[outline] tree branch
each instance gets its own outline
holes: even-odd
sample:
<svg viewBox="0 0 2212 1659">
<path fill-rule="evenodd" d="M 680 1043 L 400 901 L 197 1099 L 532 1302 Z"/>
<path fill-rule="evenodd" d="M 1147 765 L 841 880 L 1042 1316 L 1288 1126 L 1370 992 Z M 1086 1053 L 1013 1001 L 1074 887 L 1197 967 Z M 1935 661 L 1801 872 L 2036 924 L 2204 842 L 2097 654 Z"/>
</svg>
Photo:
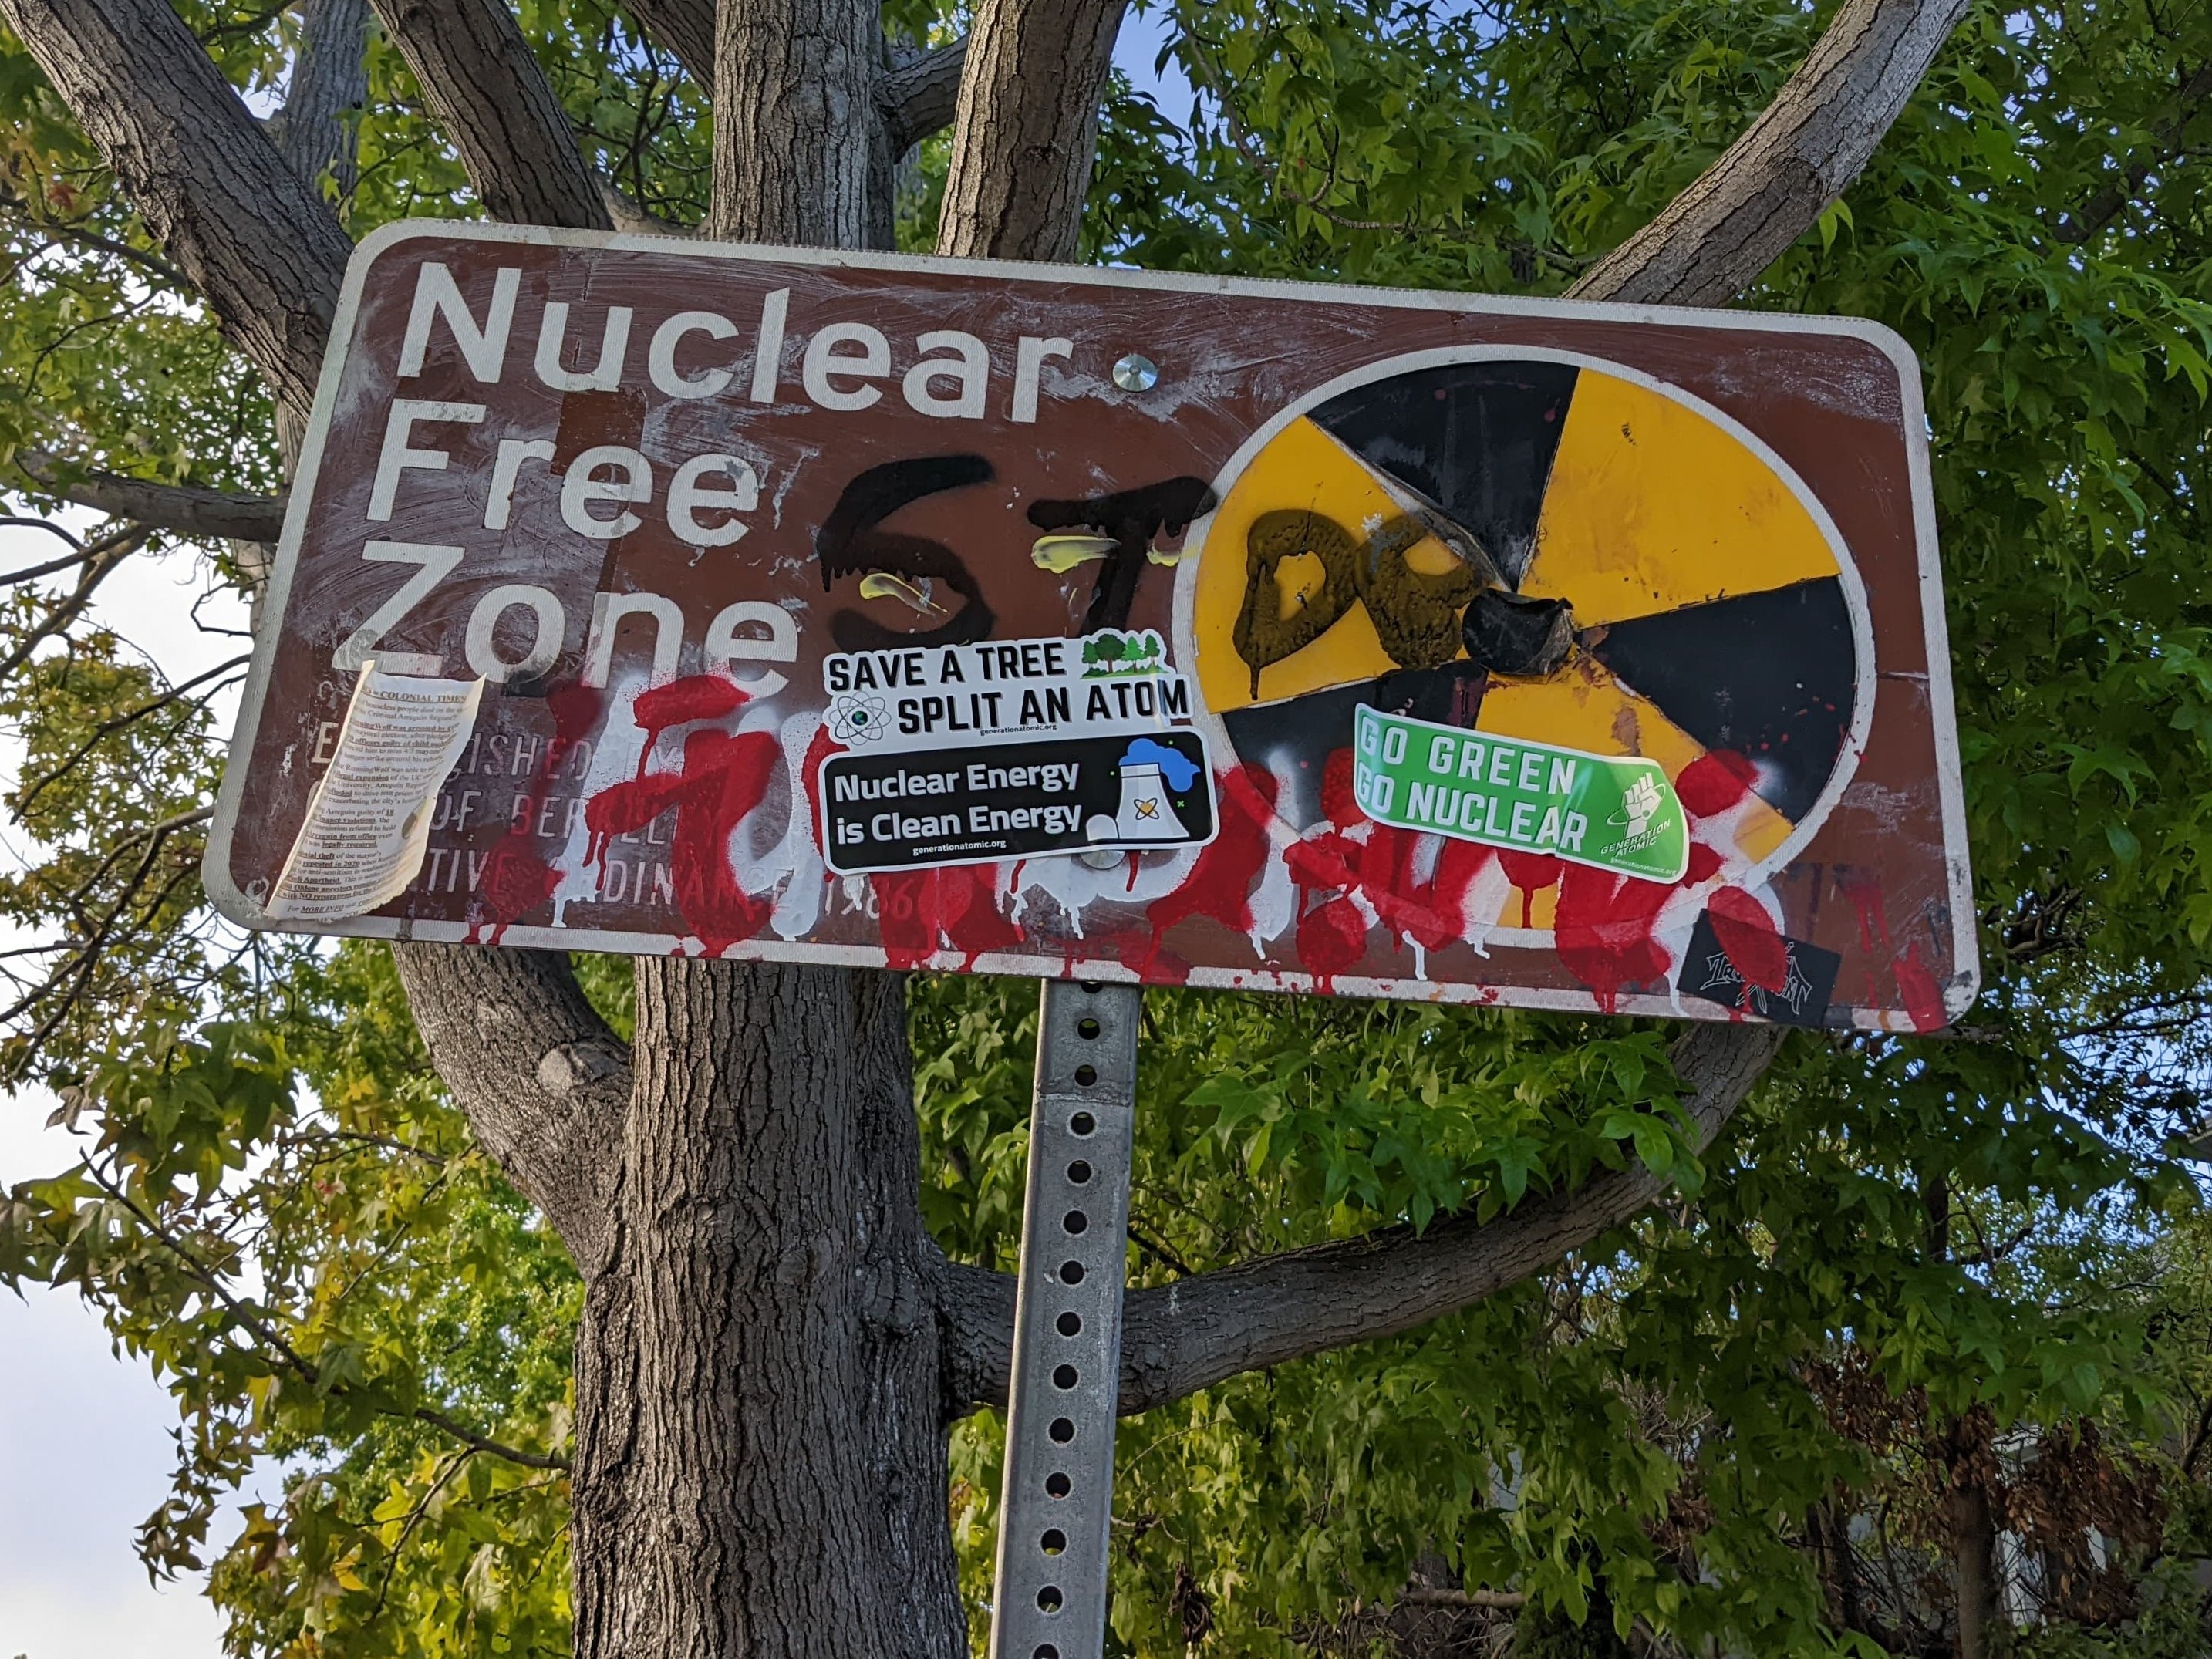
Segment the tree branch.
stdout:
<svg viewBox="0 0 2212 1659">
<path fill-rule="evenodd" d="M 1407 1225 L 1271 1256 L 1130 1293 L 1124 1315 L 1120 1409 L 1126 1415 L 1167 1402 L 1243 1372 L 1404 1332 L 1470 1305 L 1552 1264 L 1648 1208 L 1670 1185 L 1640 1166 L 1600 1176 L 1575 1190 L 1534 1199 L 1484 1222 L 1468 1213 L 1438 1221 L 1419 1234 Z M 1694 1025 L 1672 1049 L 1698 1150 L 1707 1147 L 1776 1054 L 1784 1032 L 1776 1025 L 1730 1024 Z M 1004 1403 L 1009 1373 L 1014 1285 L 1012 1277 L 969 1267 L 951 1268 L 945 1330 L 947 1358 L 977 1403 Z"/>
<path fill-rule="evenodd" d="M 166 285 L 187 292 L 193 286 L 184 272 L 159 256 L 120 240 L 104 235 L 85 227 L 81 222 L 49 219 L 33 210 L 21 198 L 0 183 L 0 213 L 29 231 L 63 244 L 122 258 Z"/>
<path fill-rule="evenodd" d="M 1667 1184 L 1639 1169 L 1602 1176 L 1577 1191 L 1546 1196 L 1481 1224 L 1470 1215 L 1443 1221 L 1418 1236 L 1407 1227 L 1259 1261 L 1132 1295 L 1125 1319 L 1121 1402 L 1127 1413 L 1175 1399 L 1239 1372 L 1406 1331 L 1468 1305 L 1556 1261 L 1650 1206 Z M 1754 281 L 1859 174 L 1916 88 L 1971 0 L 1845 0 L 1812 53 L 1741 137 L 1657 218 L 1591 269 L 1571 291 L 1577 297 L 1652 303 L 1718 304 Z M 1095 138 L 1097 104 L 1123 0 L 979 0 L 962 86 L 939 251 L 951 256 L 1051 258 L 1073 252 Z M 1006 1399 L 1014 1284 L 1006 1275 L 953 1267 L 940 1317 L 949 1394 L 992 1403 Z M 1676 1043 L 1676 1068 L 1691 1091 L 1699 1146 L 1708 1143 L 1770 1062 L 1783 1035 L 1775 1027 L 1698 1026 Z"/>
<path fill-rule="evenodd" d="M 937 248 L 946 256 L 1056 260 L 1073 258 L 1095 151 L 1100 103 L 1126 0 L 977 0 L 968 38 Z"/>
<path fill-rule="evenodd" d="M 65 981 L 74 975 L 77 987 L 43 1017 L 24 1046 L 26 1060 L 60 1024 L 72 1001 L 88 983 L 116 930 L 154 871 L 160 854 L 169 836 L 212 817 L 213 806 L 204 806 L 147 825 L 119 840 L 86 880 L 62 898 L 62 903 L 82 918 L 82 902 L 131 848 L 149 843 L 123 892 L 106 915 L 87 929 L 88 937 L 41 982 L 0 1014 L 0 1027 L 9 1024 L 61 990 Z M 175 878 L 165 884 L 140 920 L 156 912 L 177 884 Z"/>
<path fill-rule="evenodd" d="M 184 1266 L 185 1273 L 216 1298 L 236 1323 L 310 1388 L 320 1390 L 325 1387 L 318 1367 L 303 1356 L 271 1326 L 231 1291 L 221 1275 L 201 1261 L 197 1255 L 129 1194 L 123 1186 L 88 1158 L 82 1166 L 93 1183 L 135 1218 Z M 380 1407 L 382 1415 L 410 1418 L 438 1429 L 475 1450 L 541 1470 L 565 1470 L 570 1466 L 566 1459 L 522 1451 L 476 1432 L 444 1413 L 426 1407 L 402 1412 Z M 329 1386 L 329 1393 L 343 1394 L 353 1391 L 343 1383 Z"/>
<path fill-rule="evenodd" d="M 522 1192 L 544 1210 L 587 1279 L 596 1271 L 608 1237 L 617 1147 L 631 1098 L 629 1049 L 588 1004 L 563 953 L 394 942 L 392 951 L 408 1000 L 436 1070 L 467 1115 L 476 1137 Z"/>
<path fill-rule="evenodd" d="M 1820 41 L 1771 104 L 1729 149 L 1650 224 L 1620 245 L 1568 291 L 1573 298 L 1685 305 L 1723 304 L 1759 277 L 1860 174 L 1972 0 L 1844 0 Z"/>
<path fill-rule="evenodd" d="M 955 119 L 969 40 L 965 37 L 927 52 L 908 64 L 888 71 L 878 82 L 876 99 L 888 136 L 890 153 L 895 158 Z"/>
<path fill-rule="evenodd" d="M 689 228 L 661 218 L 638 203 L 605 173 L 595 173 L 595 181 L 612 228 L 626 234 L 687 237 L 693 234 Z"/>
<path fill-rule="evenodd" d="M 110 166 L 166 253 L 208 300 L 226 336 L 267 378 L 282 404 L 303 415 L 311 404 L 350 245 L 330 210 L 292 171 L 167 0 L 0 0 L 0 11 Z"/>
<path fill-rule="evenodd" d="M 693 82 L 711 94 L 714 87 L 714 55 L 715 7 L 713 0 L 629 0 L 627 8 L 650 36 L 673 54 Z"/>
<path fill-rule="evenodd" d="M 368 89 L 366 54 L 369 19 L 368 0 L 307 0 L 301 9 L 301 32 L 283 106 L 266 125 L 287 165 L 313 190 L 327 173 L 337 183 L 341 198 L 350 194 L 356 178 L 356 127 L 344 118 L 365 106 Z"/>
<path fill-rule="evenodd" d="M 280 534 L 288 498 L 247 495 L 194 486 L 161 484 L 104 471 L 77 470 L 46 452 L 24 449 L 15 455 L 15 466 L 44 493 L 119 518 L 198 539 L 229 539 L 274 543 Z"/>
<path fill-rule="evenodd" d="M 1527 1604 L 1526 1592 L 1484 1589 L 1470 1590 L 1414 1584 L 1397 1598 L 1402 1604 L 1476 1609 L 1518 1610 Z"/>
<path fill-rule="evenodd" d="M 216 686 L 196 699 L 187 694 L 250 663 L 250 654 L 240 654 L 205 671 L 183 683 L 99 723 L 84 740 L 64 758 L 28 786 L 17 790 L 13 809 L 19 821 L 23 820 L 40 794 L 65 776 L 108 737 L 164 708 L 182 702 L 203 706 Z"/>
<path fill-rule="evenodd" d="M 2053 233 L 2061 240 L 2079 245 L 2088 240 L 2117 218 L 2160 165 L 2170 161 L 2186 128 L 2209 98 L 2212 100 L 2212 63 L 2207 63 L 2185 78 L 2177 91 L 2173 112 L 2153 136 L 2156 154 L 2150 159 L 2130 163 L 2119 180 L 2100 190 L 2077 210 L 2062 216 Z"/>
<path fill-rule="evenodd" d="M 131 526 L 88 550 L 76 586 L 42 620 L 30 627 L 11 651 L 0 659 L 0 680 L 29 659 L 40 644 L 64 632 L 86 607 L 97 587 L 120 563 L 144 544 L 149 532 L 141 526 Z"/>
<path fill-rule="evenodd" d="M 432 112 L 457 149 L 470 179 L 492 216 L 503 222 L 588 229 L 612 229 L 612 220 L 566 115 L 506 0 L 374 0 L 377 14 L 416 76 Z"/>
</svg>

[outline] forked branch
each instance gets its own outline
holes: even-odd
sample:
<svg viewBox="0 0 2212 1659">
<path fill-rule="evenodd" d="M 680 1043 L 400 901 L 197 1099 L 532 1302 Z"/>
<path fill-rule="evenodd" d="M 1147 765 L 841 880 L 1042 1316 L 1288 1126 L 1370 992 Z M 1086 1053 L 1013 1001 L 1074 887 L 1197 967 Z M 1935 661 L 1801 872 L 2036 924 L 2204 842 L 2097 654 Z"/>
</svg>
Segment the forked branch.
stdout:
<svg viewBox="0 0 2212 1659">
<path fill-rule="evenodd" d="M 393 957 L 433 1064 L 466 1112 L 477 1138 L 518 1187 L 544 1211 L 588 1278 L 607 1236 L 611 1206 L 603 1184 L 613 1177 L 615 1146 L 629 1107 L 632 1082 L 630 1051 L 587 1002 L 564 954 L 394 942 Z"/>
<path fill-rule="evenodd" d="M 953 121 L 957 112 L 961 82 L 969 50 L 969 39 L 965 37 L 927 52 L 910 63 L 887 72 L 878 86 L 877 102 L 888 134 L 890 151 L 895 157 Z"/>
<path fill-rule="evenodd" d="M 1158 1405 L 1243 1371 L 1409 1330 L 1516 1283 L 1640 1212 L 1666 1185 L 1639 1169 L 1603 1176 L 1574 1191 L 1543 1197 L 1482 1224 L 1469 1217 L 1284 1254 L 1133 1294 L 1126 1310 L 1121 1401 L 1125 1413 Z M 1971 0 L 1846 0 L 1811 55 L 1745 134 L 1660 216 L 1601 262 L 1571 290 L 1577 297 L 1680 304 L 1720 304 L 1756 279 L 1857 176 L 1917 85 Z M 1095 129 L 1097 83 L 1088 106 L 1015 82 L 1030 17 L 1054 15 L 1082 40 L 1054 44 L 1054 62 L 1085 58 L 1083 26 L 1119 15 L 1119 0 L 1079 0 L 1025 8 L 1006 0 L 981 0 L 956 133 L 945 214 L 939 251 L 967 257 L 1055 258 L 1073 249 L 1081 193 L 1070 204 L 1056 174 L 1024 202 L 1018 184 L 1079 143 L 1086 171 Z M 1010 1276 L 958 1267 L 950 1272 L 945 1315 L 948 1399 L 996 1404 L 1006 1398 L 1014 1285 Z M 1675 1067 L 1690 1091 L 1699 1146 L 1707 1144 L 1765 1070 L 1781 1041 L 1777 1028 L 1733 1024 L 1695 1028 L 1675 1045 Z"/>
<path fill-rule="evenodd" d="M 266 377 L 282 404 L 302 414 L 310 407 L 350 245 L 331 211 L 284 160 L 167 0 L 0 0 L 0 11 L 110 166 L 167 256 L 208 300 L 228 338 Z"/>
</svg>

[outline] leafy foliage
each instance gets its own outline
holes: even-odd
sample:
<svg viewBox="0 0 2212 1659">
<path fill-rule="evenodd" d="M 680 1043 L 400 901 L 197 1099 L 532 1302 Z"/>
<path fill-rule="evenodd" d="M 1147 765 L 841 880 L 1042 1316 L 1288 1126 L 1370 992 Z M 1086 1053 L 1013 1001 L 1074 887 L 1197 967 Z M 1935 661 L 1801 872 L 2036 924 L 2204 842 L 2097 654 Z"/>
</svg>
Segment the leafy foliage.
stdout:
<svg viewBox="0 0 2212 1659">
<path fill-rule="evenodd" d="M 2010 1538 L 2014 1602 L 2049 1616 L 2014 1645 L 2036 1659 L 2179 1659 L 2208 1642 L 2187 1562 L 2212 1551 L 2212 1308 L 2204 1219 L 2170 1139 L 2201 1119 L 2212 908 L 2212 608 L 2202 589 L 2208 375 L 2205 7 L 2105 0 L 1975 11 L 1866 174 L 1745 303 L 1881 318 L 1911 340 L 1925 367 L 1988 990 L 1962 1041 L 1798 1040 L 1718 1146 L 1691 1157 L 1658 1026 L 1176 993 L 1148 1000 L 1131 1272 L 1153 1285 L 1267 1251 L 1507 1207 L 1634 1163 L 1675 1182 L 1678 1199 L 1531 1282 L 1409 1335 L 1229 1382 L 1123 1426 L 1113 1632 L 1127 1654 L 1443 1653 L 1514 1625 L 1522 1656 L 1723 1650 L 1750 1655 L 1923 1651 L 1946 1642 L 1960 1492 L 1978 1492 Z M 210 1572 L 241 1654 L 554 1654 L 566 1650 L 568 1350 L 580 1291 L 558 1243 L 489 1165 L 431 1074 L 383 956 L 238 940 L 208 924 L 192 872 L 215 763 L 205 701 L 67 607 L 84 564 L 8 588 L 0 705 L 25 750 L 9 808 L 33 844 L 0 913 L 59 944 L 31 962 L 3 1056 L 10 1078 L 56 1088 L 82 1161 L 0 1201 L 0 1279 L 76 1285 L 179 1399 L 177 1489 L 139 1540 L 151 1570 Z M 1801 3 L 1195 0 L 1174 10 L 1170 57 L 1200 94 L 1187 128 L 1126 80 L 1113 87 L 1084 246 L 1089 257 L 1173 268 L 1554 295 L 1692 179 L 1772 95 L 1826 19 Z M 0 40 L 0 446 L 151 479 L 265 492 L 282 473 L 266 401 L 21 52 Z M 956 1259 L 1012 1267 L 1023 1182 L 1034 992 L 1001 981 L 920 980 L 912 993 L 928 1225 Z M 595 160 L 639 204 L 680 225 L 703 215 L 708 121 L 698 90 L 608 6 L 526 0 L 520 15 Z M 400 216 L 477 210 L 397 52 L 374 40 L 352 163 L 324 180 L 353 234 Z M 293 14 L 184 0 L 181 10 L 257 109 L 279 102 L 299 27 Z M 987 1596 L 1000 1424 L 983 1413 L 956 1432 L 954 1522 L 973 1608 Z M 945 175 L 942 138 L 908 163 L 901 245 L 927 245 Z M 198 556 L 216 585 L 251 580 L 239 553 L 149 544 L 113 568 L 130 580 Z M 283 1494 L 210 1540 L 216 1501 L 246 1481 Z M 888 16 L 901 40 L 941 40 L 957 16 L 920 3 Z M 622 963 L 587 961 L 586 983 L 621 1024 L 629 983 Z"/>
</svg>

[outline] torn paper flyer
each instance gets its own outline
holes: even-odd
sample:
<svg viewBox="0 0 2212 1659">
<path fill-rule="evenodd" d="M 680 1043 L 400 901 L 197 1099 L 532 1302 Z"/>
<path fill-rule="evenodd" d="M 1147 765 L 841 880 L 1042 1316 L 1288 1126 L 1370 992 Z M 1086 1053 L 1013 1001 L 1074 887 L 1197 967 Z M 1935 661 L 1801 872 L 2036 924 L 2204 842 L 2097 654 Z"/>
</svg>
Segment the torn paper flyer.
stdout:
<svg viewBox="0 0 2212 1659">
<path fill-rule="evenodd" d="M 303 823 L 266 906 L 270 918 L 314 922 L 348 920 L 365 915 L 404 892 L 425 861 L 435 793 L 458 760 L 472 730 L 484 682 L 410 677 L 383 672 L 373 659 L 363 664 L 327 770 L 313 791 Z"/>
</svg>

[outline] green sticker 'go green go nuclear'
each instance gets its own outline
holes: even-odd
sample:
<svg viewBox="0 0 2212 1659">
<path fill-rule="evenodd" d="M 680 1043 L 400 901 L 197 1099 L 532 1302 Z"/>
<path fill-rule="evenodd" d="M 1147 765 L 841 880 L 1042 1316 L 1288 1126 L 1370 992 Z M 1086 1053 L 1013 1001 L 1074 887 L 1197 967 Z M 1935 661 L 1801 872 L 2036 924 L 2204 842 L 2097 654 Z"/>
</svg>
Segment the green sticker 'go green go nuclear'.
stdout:
<svg viewBox="0 0 2212 1659">
<path fill-rule="evenodd" d="M 1547 854 L 1642 879 L 1671 884 L 1686 871 L 1690 833 L 1685 810 L 1661 766 L 1649 759 L 1603 757 L 1559 746 L 1442 726 L 1360 706 L 1356 711 L 1354 789 L 1358 804 L 1370 818 L 1393 827 L 1446 836 L 1503 849 Z"/>
</svg>

